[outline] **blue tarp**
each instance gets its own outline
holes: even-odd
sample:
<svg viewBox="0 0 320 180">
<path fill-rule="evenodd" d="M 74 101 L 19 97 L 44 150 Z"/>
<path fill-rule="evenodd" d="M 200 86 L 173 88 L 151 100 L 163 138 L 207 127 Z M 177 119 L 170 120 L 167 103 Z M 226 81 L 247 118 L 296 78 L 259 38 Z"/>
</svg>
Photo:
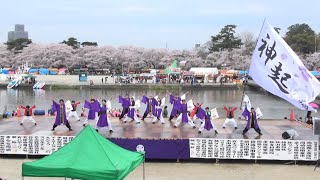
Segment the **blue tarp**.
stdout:
<svg viewBox="0 0 320 180">
<path fill-rule="evenodd" d="M 4 74 L 8 74 L 10 72 L 8 70 L 4 69 L 2 69 L 1 73 Z"/>
<path fill-rule="evenodd" d="M 39 70 L 39 74 L 44 75 L 48 75 L 49 74 L 49 70 L 46 68 L 40 68 Z"/>
<path fill-rule="evenodd" d="M 30 68 L 28 72 L 31 73 L 37 73 L 38 72 L 38 68 Z"/>
<path fill-rule="evenodd" d="M 320 76 L 320 72 L 316 71 L 311 71 L 311 74 L 315 76 Z"/>
<path fill-rule="evenodd" d="M 57 75 L 57 72 L 55 71 L 49 70 L 49 74 L 52 75 Z"/>
<path fill-rule="evenodd" d="M 241 70 L 240 69 L 239 74 L 242 75 L 248 74 L 248 71 L 246 70 Z"/>
</svg>

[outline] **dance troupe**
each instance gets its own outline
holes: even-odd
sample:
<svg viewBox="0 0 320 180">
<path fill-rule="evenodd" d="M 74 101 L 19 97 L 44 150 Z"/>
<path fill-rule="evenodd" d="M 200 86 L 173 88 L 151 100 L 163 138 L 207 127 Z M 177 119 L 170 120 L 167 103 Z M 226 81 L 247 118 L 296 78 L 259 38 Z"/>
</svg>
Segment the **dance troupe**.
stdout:
<svg viewBox="0 0 320 180">
<path fill-rule="evenodd" d="M 177 95 L 175 96 L 169 92 L 168 93 L 170 97 L 169 101 L 172 106 L 172 110 L 168 120 L 171 121 L 175 118 L 176 119 L 174 127 L 177 128 L 181 123 L 188 123 L 191 127 L 196 128 L 195 121 L 199 120 L 201 124 L 198 133 L 200 133 L 205 129 L 209 131 L 212 130 L 217 134 L 217 129 L 212 120 L 219 118 L 216 108 L 210 110 L 209 107 L 202 108 L 203 103 L 193 103 L 191 98 L 188 102 L 186 98 L 187 93 L 181 96 Z M 147 105 L 141 120 L 144 121 L 147 117 L 152 118 L 153 125 L 159 121 L 163 124 L 165 123 L 164 118 L 166 118 L 167 108 L 165 105 L 165 96 L 161 99 L 159 96 L 151 97 L 143 96 L 141 101 L 139 100 L 135 100 L 135 97 L 129 97 L 129 95 L 125 95 L 125 97 L 119 96 L 119 102 L 122 106 L 122 111 L 119 117 L 125 123 L 130 120 L 140 124 L 140 120 L 138 117 L 137 112 L 141 102 Z M 111 99 L 107 100 L 101 100 L 101 103 L 98 99 L 94 98 L 89 101 L 84 100 L 84 108 L 90 109 L 89 110 L 87 117 L 83 123 L 83 127 L 87 125 L 89 121 L 96 121 L 95 129 L 99 132 L 99 128 L 108 127 L 110 132 L 113 132 L 111 123 L 108 116 L 108 112 L 111 111 Z M 56 113 L 55 123 L 52 128 L 53 132 L 57 126 L 64 125 L 71 131 L 73 131 L 68 121 L 73 116 L 77 121 L 81 121 L 76 111 L 80 102 L 70 101 L 65 102 L 62 98 L 58 103 L 53 100 L 52 111 Z M 258 120 L 261 115 L 257 115 L 257 112 L 251 106 L 249 99 L 245 96 L 244 100 L 245 104 L 242 115 L 246 118 L 247 122 L 246 126 L 242 134 L 245 134 L 252 127 L 260 136 L 262 134 L 258 124 Z M 234 129 L 237 129 L 237 124 L 234 118 L 234 113 L 237 108 L 233 107 L 224 107 L 227 117 L 223 125 L 223 129 L 228 124 L 232 125 Z M 32 121 L 36 126 L 36 122 L 32 117 L 32 111 L 35 107 L 25 106 L 27 107 L 19 106 L 25 110 L 24 117 L 19 125 L 23 125 L 26 120 Z"/>
</svg>

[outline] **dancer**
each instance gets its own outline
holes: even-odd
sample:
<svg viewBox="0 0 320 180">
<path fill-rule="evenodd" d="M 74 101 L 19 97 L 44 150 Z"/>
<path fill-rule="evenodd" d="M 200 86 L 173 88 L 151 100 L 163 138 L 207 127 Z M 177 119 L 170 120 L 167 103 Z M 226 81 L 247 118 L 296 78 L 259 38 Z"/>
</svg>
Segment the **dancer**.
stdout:
<svg viewBox="0 0 320 180">
<path fill-rule="evenodd" d="M 91 99 L 89 103 L 86 99 L 84 105 L 84 108 L 88 108 L 89 110 L 88 115 L 84 122 L 83 121 L 83 126 L 86 126 L 88 124 L 88 120 L 95 120 L 97 121 L 99 117 L 98 118 L 98 113 L 100 110 L 100 106 L 99 102 L 95 99 Z"/>
<path fill-rule="evenodd" d="M 119 115 L 119 120 L 120 120 L 129 112 L 130 100 L 128 93 L 127 95 L 126 93 L 125 98 L 121 97 L 123 96 L 119 96 L 119 103 L 121 103 L 123 108 L 123 109 L 120 116 Z"/>
<path fill-rule="evenodd" d="M 34 105 L 31 107 L 28 105 L 25 107 L 21 105 L 20 108 L 23 109 L 24 109 L 25 113 L 24 111 L 24 116 L 20 124 L 20 125 L 24 125 L 22 124 L 27 120 L 29 120 L 33 122 L 35 126 L 37 125 L 36 121 L 33 119 L 32 114 L 32 110 L 36 108 L 36 106 Z"/>
<path fill-rule="evenodd" d="M 124 121 L 125 124 L 127 120 L 132 119 L 130 120 L 134 120 L 137 122 L 135 123 L 140 123 L 140 121 L 137 116 L 136 109 L 137 108 L 140 106 L 140 102 L 136 103 L 134 97 L 132 97 L 130 101 L 129 111 L 128 112 L 126 117 Z M 137 101 L 139 101 L 138 99 Z"/>
<path fill-rule="evenodd" d="M 109 127 L 109 132 L 111 133 L 113 132 L 111 123 L 108 117 L 107 112 L 108 111 L 110 107 L 107 106 L 107 102 L 106 100 L 102 100 L 102 103 L 99 109 L 99 117 L 96 123 L 96 128 L 95 128 L 98 133 L 99 129 L 100 128 L 105 127 Z"/>
<path fill-rule="evenodd" d="M 217 129 L 213 122 L 212 123 L 212 119 L 215 117 L 213 117 L 211 112 L 209 111 L 209 107 L 206 107 L 205 110 L 205 115 L 199 119 L 204 119 L 204 121 L 201 125 L 198 132 L 199 134 L 205 129 L 209 131 L 212 129 L 214 130 L 216 134 L 218 134 Z"/>
<path fill-rule="evenodd" d="M 224 130 L 226 126 L 226 124 L 230 124 L 235 128 L 233 129 L 237 129 L 237 124 L 234 118 L 234 112 L 237 108 L 236 107 L 232 108 L 233 107 L 226 108 L 228 107 L 224 106 L 224 110 L 226 111 L 226 115 L 227 117 L 223 125 Z"/>
<path fill-rule="evenodd" d="M 69 120 L 72 116 L 73 117 L 79 121 L 80 121 L 80 119 L 76 111 L 77 110 L 77 106 L 81 103 L 80 102 L 76 102 L 73 100 L 72 99 L 71 104 L 72 108 L 68 115 L 67 119 Z"/>
<path fill-rule="evenodd" d="M 169 121 L 173 120 L 172 119 L 180 114 L 180 111 L 179 111 L 181 103 L 181 98 L 178 96 L 174 96 L 169 92 L 168 92 L 170 96 L 170 104 L 172 104 L 172 109 L 169 117 Z"/>
<path fill-rule="evenodd" d="M 201 108 L 201 107 L 203 103 L 198 103 L 194 104 L 193 102 L 193 108 L 191 112 L 190 113 L 190 118 L 194 120 L 198 118 L 200 118 L 196 116 L 198 112 L 199 108 Z"/>
<path fill-rule="evenodd" d="M 258 124 L 256 112 L 255 113 L 254 108 L 251 108 L 251 112 L 250 113 L 246 107 L 244 111 L 242 114 L 246 119 L 247 120 L 247 124 L 242 134 L 244 135 L 250 128 L 254 128 L 255 131 L 260 135 L 262 135 L 261 131 Z"/>
<path fill-rule="evenodd" d="M 155 115 L 152 122 L 154 125 L 156 122 L 156 121 L 160 120 L 162 124 L 164 124 L 163 111 L 163 107 L 165 103 L 165 98 L 162 99 L 162 100 L 158 97 L 155 108 L 155 112 L 154 115 Z"/>
<path fill-rule="evenodd" d="M 65 104 L 63 99 L 61 99 L 60 101 L 59 99 L 59 104 L 57 103 L 53 100 L 51 101 L 53 101 L 52 110 L 54 112 L 56 112 L 56 116 L 54 125 L 53 126 L 52 131 L 55 131 L 55 128 L 59 125 L 63 124 L 67 126 L 66 127 L 70 130 L 68 131 L 74 131 L 71 128 L 71 127 L 66 117 L 66 109 Z"/>
<path fill-rule="evenodd" d="M 298 132 L 292 129 L 288 130 L 286 130 L 286 131 L 282 133 L 282 138 L 285 139 L 296 140 L 299 135 L 300 134 L 296 133 Z"/>
<path fill-rule="evenodd" d="M 81 117 L 87 117 L 87 116 L 85 112 L 85 108 L 82 108 L 81 113 Z"/>
<path fill-rule="evenodd" d="M 181 119 L 183 123 L 187 123 L 187 122 L 194 128 L 196 128 L 195 124 L 193 122 L 189 116 L 188 115 L 186 100 L 184 99 L 183 99 L 179 109 L 179 113 L 180 111 L 181 113 L 176 120 L 175 126 L 173 127 L 177 128 L 181 121 Z"/>
<path fill-rule="evenodd" d="M 141 102 L 146 104 L 146 109 L 143 116 L 141 120 L 144 120 L 149 114 L 152 118 L 155 113 L 155 110 L 156 100 L 151 96 L 150 95 L 148 99 L 146 96 L 143 96 L 142 100 L 141 101 Z"/>
</svg>

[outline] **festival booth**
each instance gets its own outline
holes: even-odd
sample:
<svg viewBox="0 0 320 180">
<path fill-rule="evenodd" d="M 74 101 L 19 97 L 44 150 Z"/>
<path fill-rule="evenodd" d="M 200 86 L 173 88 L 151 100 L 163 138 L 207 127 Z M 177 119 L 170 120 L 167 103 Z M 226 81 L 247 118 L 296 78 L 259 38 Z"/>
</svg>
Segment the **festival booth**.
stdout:
<svg viewBox="0 0 320 180">
<path fill-rule="evenodd" d="M 220 75 L 224 76 L 224 79 L 226 83 L 232 83 L 237 84 L 241 83 L 239 77 L 238 78 L 239 72 L 240 71 L 234 70 L 220 70 Z"/>
<path fill-rule="evenodd" d="M 219 72 L 217 68 L 209 68 L 201 67 L 197 67 L 195 68 L 191 68 L 189 71 L 194 73 L 195 78 L 198 83 L 202 82 L 205 83 L 210 82 L 214 82 L 214 78 L 217 73 L 218 75 L 218 71 Z"/>
<path fill-rule="evenodd" d="M 78 179 L 93 179 L 97 180 L 114 179 L 123 179 L 139 165 L 144 162 L 144 154 L 137 152 L 132 152 L 116 145 L 106 139 L 94 130 L 91 126 L 88 126 L 78 134 L 75 138 L 62 148 L 48 156 L 33 162 L 26 162 L 22 164 L 22 177 L 60 177 Z"/>
<path fill-rule="evenodd" d="M 182 73 L 182 77 L 184 81 L 188 83 L 194 80 L 194 72 L 188 71 L 183 71 Z"/>
<path fill-rule="evenodd" d="M 167 80 L 168 74 L 166 74 L 165 69 L 159 69 L 156 76 L 157 82 L 161 84 L 166 84 L 167 82 Z"/>
<path fill-rule="evenodd" d="M 175 61 L 170 65 L 172 66 L 167 67 L 164 71 L 166 75 L 167 73 L 168 77 L 169 83 L 175 82 L 179 80 L 181 76 L 181 68 L 178 68 L 178 67 L 177 63 L 178 64 L 177 60 L 173 60 Z"/>
</svg>

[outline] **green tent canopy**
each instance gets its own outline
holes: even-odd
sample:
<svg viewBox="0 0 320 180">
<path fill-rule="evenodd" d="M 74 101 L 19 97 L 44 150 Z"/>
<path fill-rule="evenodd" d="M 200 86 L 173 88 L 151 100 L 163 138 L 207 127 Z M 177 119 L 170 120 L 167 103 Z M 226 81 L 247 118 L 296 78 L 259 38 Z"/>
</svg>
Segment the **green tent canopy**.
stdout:
<svg viewBox="0 0 320 180">
<path fill-rule="evenodd" d="M 177 60 L 173 60 L 175 61 L 171 64 L 172 65 L 168 67 L 164 70 L 165 74 L 170 74 L 171 73 L 171 69 L 173 68 L 177 68 L 178 66 Z"/>
<path fill-rule="evenodd" d="M 37 161 L 24 163 L 22 165 L 22 176 L 41 177 L 63 177 L 88 180 L 103 180 L 107 179 L 118 180 L 123 179 L 132 171 L 144 161 L 144 155 L 137 152 L 132 152 L 118 146 L 108 140 L 95 131 L 91 126 L 88 126 L 78 134 L 73 140 L 63 147 L 49 156 L 47 156 Z"/>
</svg>

